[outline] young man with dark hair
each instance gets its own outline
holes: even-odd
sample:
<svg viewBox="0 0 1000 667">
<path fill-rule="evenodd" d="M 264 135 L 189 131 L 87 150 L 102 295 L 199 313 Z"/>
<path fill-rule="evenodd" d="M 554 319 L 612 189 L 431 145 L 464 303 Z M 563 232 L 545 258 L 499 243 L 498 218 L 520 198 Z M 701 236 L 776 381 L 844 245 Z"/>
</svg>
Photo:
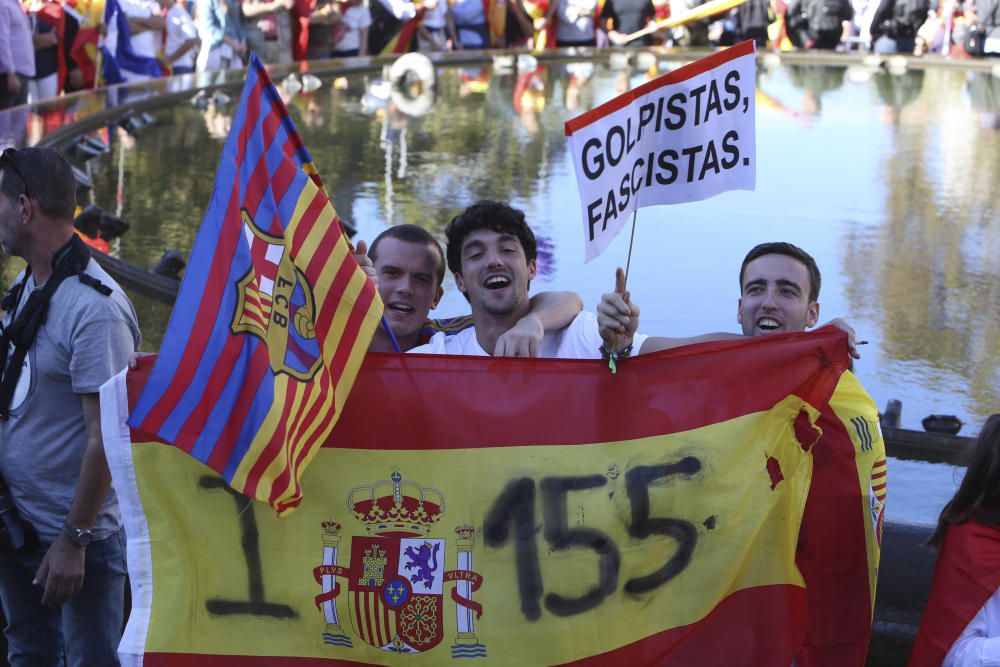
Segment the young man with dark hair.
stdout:
<svg viewBox="0 0 1000 667">
<path fill-rule="evenodd" d="M 117 647 L 122 630 L 125 579 L 124 534 L 103 449 L 98 388 L 122 369 L 140 341 L 134 308 L 121 290 L 90 256 L 89 248 L 74 234 L 75 181 L 67 161 L 52 149 L 31 148 L 20 151 L 9 149 L 0 156 L 0 246 L 5 254 L 22 257 L 28 264 L 0 305 L 0 472 L 21 525 L 37 535 L 37 543 L 0 540 L 0 592 L 7 621 L 6 636 L 13 665 L 117 665 Z"/>
<path fill-rule="evenodd" d="M 500 354 L 505 340 L 529 314 L 531 306 L 528 295 L 530 284 L 536 275 L 537 244 L 523 212 L 503 202 L 484 200 L 474 204 L 453 219 L 446 229 L 448 263 L 455 277 L 456 285 L 471 304 L 473 327 L 451 336 L 437 333 L 427 345 L 416 348 L 413 352 L 484 356 Z M 542 321 L 545 332 L 532 356 L 574 358 L 600 358 L 602 349 L 596 321 L 592 314 L 579 312 L 572 317 L 548 318 Z"/>
<path fill-rule="evenodd" d="M 849 370 L 843 374 L 827 408 L 823 408 L 818 424 L 824 435 L 812 448 L 814 465 L 829 474 L 817 477 L 808 495 L 796 558 L 806 584 L 808 619 L 806 637 L 796 664 L 825 665 L 863 665 L 870 633 L 884 512 L 885 486 L 885 451 L 876 406 L 855 377 Z M 737 318 L 746 337 L 780 333 L 801 332 L 815 325 L 819 315 L 820 272 L 812 256 L 790 243 L 763 243 L 750 250 L 742 264 Z M 603 295 L 599 315 L 606 344 L 621 345 L 637 327 L 638 311 L 619 282 L 615 292 Z M 697 342 L 740 336 L 722 333 L 686 339 L 649 337 L 640 352 L 646 353 Z M 857 359 L 853 329 L 840 319 L 830 322 L 848 332 L 850 353 Z M 841 605 L 835 610 L 822 605 L 832 586 L 838 590 Z M 836 552 L 837 571 L 831 572 L 821 565 L 830 561 L 830 551 Z"/>
<path fill-rule="evenodd" d="M 741 295 L 738 304 L 737 320 L 741 325 L 744 337 L 805 330 L 817 324 L 819 313 L 818 295 L 821 283 L 820 273 L 815 261 L 808 253 L 790 243 L 771 242 L 760 244 L 751 249 L 742 262 L 739 276 Z M 617 350 L 628 344 L 638 325 L 639 309 L 624 289 L 624 273 L 619 268 L 615 292 L 603 294 L 598 310 L 598 319 L 602 335 L 608 348 Z M 717 332 L 694 337 L 676 338 L 649 336 L 637 352 L 644 354 L 700 342 L 740 338 L 739 334 Z M 827 322 L 848 332 L 849 354 L 859 359 L 855 344 L 855 331 L 844 320 L 837 318 Z"/>
<path fill-rule="evenodd" d="M 436 239 L 423 228 L 409 223 L 388 228 L 375 239 L 366 255 L 363 241 L 358 244 L 358 258 L 363 266 L 368 266 L 385 306 L 385 318 L 401 350 L 405 352 L 428 342 L 434 334 L 453 335 L 472 326 L 472 318 L 467 316 L 445 319 L 428 319 L 429 312 L 435 308 L 442 297 L 446 258 Z M 495 353 L 500 356 L 537 356 L 538 347 L 546 329 L 556 329 L 566 326 L 582 308 L 582 303 L 576 294 L 569 292 L 547 292 L 535 296 L 531 301 L 529 310 L 496 342 Z M 394 351 L 389 335 L 380 327 L 375 334 L 369 349 L 378 352 Z"/>
</svg>

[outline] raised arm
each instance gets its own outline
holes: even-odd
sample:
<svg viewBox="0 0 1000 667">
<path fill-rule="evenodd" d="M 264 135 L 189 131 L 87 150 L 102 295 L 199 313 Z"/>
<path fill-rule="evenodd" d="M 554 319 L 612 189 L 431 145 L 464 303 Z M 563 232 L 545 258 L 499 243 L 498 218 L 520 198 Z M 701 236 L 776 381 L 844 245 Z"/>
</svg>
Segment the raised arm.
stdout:
<svg viewBox="0 0 1000 667">
<path fill-rule="evenodd" d="M 630 299 L 630 294 L 625 288 L 625 273 L 619 267 L 616 272 L 616 284 L 614 292 L 603 294 L 597 310 L 599 331 L 606 349 L 610 352 L 620 353 L 632 343 L 639 321 L 639 307 Z M 724 332 L 717 332 L 692 337 L 678 338 L 651 336 L 644 341 L 641 348 L 632 352 L 638 354 L 646 354 L 662 350 L 703 342 L 741 338 L 741 335 Z"/>
</svg>

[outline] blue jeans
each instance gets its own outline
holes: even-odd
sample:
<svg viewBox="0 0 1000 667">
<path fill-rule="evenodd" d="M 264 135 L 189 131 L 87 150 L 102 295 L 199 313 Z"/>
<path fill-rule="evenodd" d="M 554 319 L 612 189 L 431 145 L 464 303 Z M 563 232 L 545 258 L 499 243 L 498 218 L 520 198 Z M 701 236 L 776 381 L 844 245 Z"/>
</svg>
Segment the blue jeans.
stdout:
<svg viewBox="0 0 1000 667">
<path fill-rule="evenodd" d="M 7 622 L 5 633 L 8 643 L 8 659 L 12 667 L 62 665 L 70 667 L 101 667 L 118 665 L 117 650 L 123 630 L 125 567 L 124 530 L 105 539 L 91 543 L 86 550 L 84 584 L 79 594 L 57 608 L 41 606 L 43 587 L 31 583 L 50 543 L 45 543 L 27 554 L 0 554 L 0 597 Z"/>
<path fill-rule="evenodd" d="M 873 45 L 873 51 L 878 54 L 888 55 L 889 54 L 901 53 L 912 54 L 915 48 L 915 36 L 891 38 L 887 35 L 883 35 L 877 39 Z"/>
</svg>

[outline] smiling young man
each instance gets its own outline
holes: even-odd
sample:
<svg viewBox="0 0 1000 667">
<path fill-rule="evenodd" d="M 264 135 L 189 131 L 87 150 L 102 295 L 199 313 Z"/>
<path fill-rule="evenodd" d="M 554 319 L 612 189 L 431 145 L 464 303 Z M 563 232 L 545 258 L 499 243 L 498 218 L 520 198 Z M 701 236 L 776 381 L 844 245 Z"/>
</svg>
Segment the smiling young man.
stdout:
<svg viewBox="0 0 1000 667">
<path fill-rule="evenodd" d="M 819 315 L 820 274 L 814 259 L 798 247 L 788 243 L 764 243 L 753 248 L 745 258 L 741 267 L 740 278 L 741 296 L 739 300 L 737 320 L 741 324 L 744 335 L 751 336 L 799 331 L 803 331 L 815 325 Z"/>
<path fill-rule="evenodd" d="M 401 350 L 408 351 L 427 342 L 437 333 L 450 336 L 472 326 L 472 318 L 468 316 L 444 319 L 428 319 L 429 312 L 434 309 L 442 298 L 446 259 L 441 247 L 430 233 L 416 225 L 404 224 L 388 228 L 374 240 L 367 254 L 368 264 L 364 260 L 364 252 L 360 253 L 359 261 L 372 267 L 374 278 L 385 307 L 384 316 Z M 532 298 L 528 309 L 497 342 L 494 352 L 499 356 L 536 356 L 545 330 L 566 327 L 583 307 L 579 296 L 571 292 L 544 292 Z M 380 327 L 374 335 L 369 351 L 390 352 L 395 351 L 387 333 Z M 364 247 L 359 243 L 359 252 Z"/>
<path fill-rule="evenodd" d="M 737 320 L 746 336 L 803 331 L 816 325 L 819 314 L 818 298 L 821 280 L 815 260 L 801 248 L 785 242 L 770 242 L 757 245 L 749 251 L 742 263 L 739 277 L 741 294 L 738 304 Z M 602 337 L 609 348 L 619 350 L 629 343 L 638 325 L 639 309 L 631 300 L 624 288 L 624 273 L 619 268 L 615 292 L 603 294 L 598 310 L 598 319 Z M 738 334 L 718 332 L 693 337 L 681 338 L 649 336 L 642 345 L 636 347 L 638 353 L 644 354 L 695 343 L 740 338 Z M 838 318 L 827 322 L 847 331 L 849 352 L 853 358 L 859 358 L 855 343 L 855 331 L 843 319 Z"/>
<path fill-rule="evenodd" d="M 524 213 L 503 202 L 485 200 L 473 204 L 451 221 L 446 230 L 448 266 L 454 274 L 457 287 L 467 298 L 471 306 L 473 327 L 454 335 L 436 334 L 427 345 L 416 348 L 412 352 L 484 356 L 498 354 L 506 337 L 518 328 L 530 309 L 529 287 L 536 274 L 537 247 L 535 237 L 525 220 Z M 602 345 L 593 314 L 581 312 L 570 318 L 560 317 L 561 324 L 550 317 L 541 317 L 545 332 L 534 356 L 570 358 L 600 358 Z"/>
<path fill-rule="evenodd" d="M 826 470 L 827 475 L 815 476 L 805 507 L 796 560 L 806 584 L 808 630 L 795 664 L 823 667 L 864 665 L 870 633 L 886 495 L 886 461 L 876 407 L 855 376 L 849 371 L 843 373 L 827 408 L 823 409 L 818 424 L 824 435 L 812 448 L 814 468 Z M 807 252 L 789 243 L 775 242 L 756 245 L 744 258 L 739 275 L 740 293 L 737 317 L 745 337 L 804 331 L 818 322 L 821 276 L 815 261 Z M 638 309 L 630 300 L 620 273 L 615 292 L 603 295 L 599 313 L 602 334 L 607 345 L 622 345 L 638 325 Z M 735 334 L 718 333 L 692 338 L 649 337 L 641 348 L 642 354 L 703 341 L 740 337 Z M 849 352 L 857 359 L 853 329 L 841 319 L 831 321 L 849 334 Z M 839 604 L 835 609 L 824 605 L 830 590 L 837 590 Z M 836 572 L 824 568 L 832 551 L 838 564 Z"/>
</svg>

